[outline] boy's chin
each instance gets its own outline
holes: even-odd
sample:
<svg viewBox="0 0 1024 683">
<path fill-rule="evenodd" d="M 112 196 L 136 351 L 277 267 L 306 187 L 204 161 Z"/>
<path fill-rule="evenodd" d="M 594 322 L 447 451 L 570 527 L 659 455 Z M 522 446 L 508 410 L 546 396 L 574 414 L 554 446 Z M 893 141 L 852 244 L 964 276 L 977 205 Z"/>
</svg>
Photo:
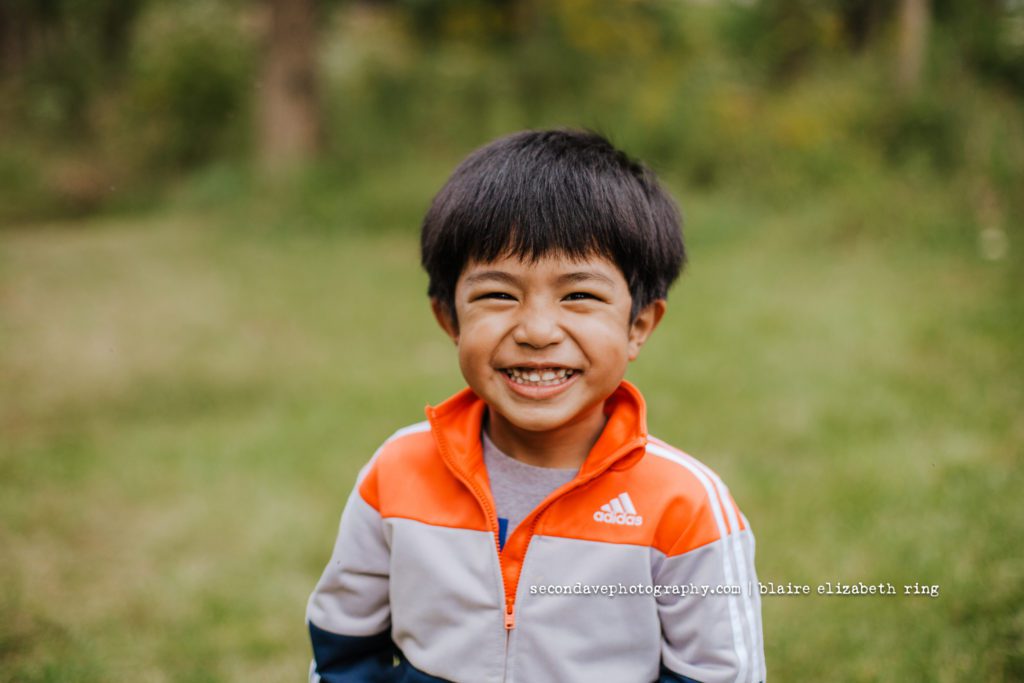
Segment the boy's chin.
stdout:
<svg viewBox="0 0 1024 683">
<path fill-rule="evenodd" d="M 515 416 L 510 417 L 506 415 L 502 414 L 503 421 L 507 427 L 523 432 L 539 435 L 549 432 L 554 432 L 568 423 L 567 420 L 552 419 L 551 417 L 536 418 L 532 419 L 527 417 Z"/>
<path fill-rule="evenodd" d="M 489 405 L 490 410 L 497 415 L 506 427 L 539 436 L 545 433 L 554 433 L 561 429 L 584 421 L 589 410 L 570 411 L 552 410 L 551 406 L 531 408 L 521 408 L 509 410 L 503 410 L 502 406 Z"/>
</svg>

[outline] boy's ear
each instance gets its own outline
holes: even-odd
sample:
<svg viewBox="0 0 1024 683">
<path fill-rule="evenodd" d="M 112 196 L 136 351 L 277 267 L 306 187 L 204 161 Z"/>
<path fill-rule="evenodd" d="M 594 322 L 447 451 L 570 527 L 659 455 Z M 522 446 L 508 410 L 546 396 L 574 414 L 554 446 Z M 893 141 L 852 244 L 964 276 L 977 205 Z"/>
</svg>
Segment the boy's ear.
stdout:
<svg viewBox="0 0 1024 683">
<path fill-rule="evenodd" d="M 450 307 L 444 302 L 436 298 L 431 298 L 430 300 L 433 313 L 439 325 L 457 345 L 459 338 L 459 334 L 457 322 L 453 318 Z"/>
<path fill-rule="evenodd" d="M 638 357 L 640 349 L 660 322 L 667 308 L 667 302 L 663 299 L 659 299 L 652 302 L 640 310 L 630 327 L 628 345 L 628 357 L 631 362 Z"/>
</svg>

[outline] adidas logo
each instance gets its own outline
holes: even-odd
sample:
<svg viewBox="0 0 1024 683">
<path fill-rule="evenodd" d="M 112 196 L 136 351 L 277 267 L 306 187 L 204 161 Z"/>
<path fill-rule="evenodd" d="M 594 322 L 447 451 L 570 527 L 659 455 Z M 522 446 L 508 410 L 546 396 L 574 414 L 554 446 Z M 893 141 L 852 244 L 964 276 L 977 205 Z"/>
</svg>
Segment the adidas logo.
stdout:
<svg viewBox="0 0 1024 683">
<path fill-rule="evenodd" d="M 638 513 L 628 493 L 622 492 L 608 503 L 601 506 L 599 510 L 595 511 L 593 517 L 595 521 L 613 524 L 638 526 L 643 524 L 643 518 Z"/>
</svg>

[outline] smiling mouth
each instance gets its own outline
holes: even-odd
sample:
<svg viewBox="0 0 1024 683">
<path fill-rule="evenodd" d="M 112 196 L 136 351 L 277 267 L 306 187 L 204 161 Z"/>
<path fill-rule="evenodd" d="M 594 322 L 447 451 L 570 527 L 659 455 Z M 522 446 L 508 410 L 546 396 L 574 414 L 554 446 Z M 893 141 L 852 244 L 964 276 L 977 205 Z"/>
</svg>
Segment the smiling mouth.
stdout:
<svg viewBox="0 0 1024 683">
<path fill-rule="evenodd" d="M 578 370 L 563 368 L 521 368 L 514 367 L 501 370 L 512 382 L 525 386 L 543 387 L 560 385 L 568 381 L 575 374 L 579 374 Z"/>
</svg>

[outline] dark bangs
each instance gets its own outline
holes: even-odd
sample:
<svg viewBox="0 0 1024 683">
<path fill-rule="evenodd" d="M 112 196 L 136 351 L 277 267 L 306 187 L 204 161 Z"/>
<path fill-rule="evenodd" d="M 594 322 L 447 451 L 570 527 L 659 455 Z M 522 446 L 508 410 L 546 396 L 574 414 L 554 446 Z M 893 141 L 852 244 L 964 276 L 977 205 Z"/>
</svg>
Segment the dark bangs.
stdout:
<svg viewBox="0 0 1024 683">
<path fill-rule="evenodd" d="M 532 261 L 553 253 L 575 259 L 601 255 L 618 264 L 630 288 L 633 315 L 653 300 L 664 298 L 671 283 L 677 278 L 685 259 L 679 211 L 650 170 L 629 158 L 596 133 L 573 131 L 527 131 L 501 138 L 472 153 L 458 167 L 434 199 L 422 225 L 420 259 L 430 278 L 428 296 L 445 302 L 454 313 L 455 284 L 469 261 L 489 262 L 508 255 Z"/>
</svg>

